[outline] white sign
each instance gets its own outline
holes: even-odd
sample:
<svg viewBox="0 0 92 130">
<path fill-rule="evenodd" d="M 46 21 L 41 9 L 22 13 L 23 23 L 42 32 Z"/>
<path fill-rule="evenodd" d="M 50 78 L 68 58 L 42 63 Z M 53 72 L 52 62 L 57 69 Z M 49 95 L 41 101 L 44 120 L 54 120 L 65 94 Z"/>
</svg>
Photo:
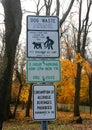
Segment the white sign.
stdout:
<svg viewBox="0 0 92 130">
<path fill-rule="evenodd" d="M 27 66 L 27 82 L 60 82 L 61 78 L 60 63 L 60 61 L 58 60 L 28 60 L 26 66 L 27 64 L 26 68 Z"/>
<path fill-rule="evenodd" d="M 38 30 L 36 31 L 40 30 L 44 31 L 42 30 L 47 30 L 54 31 L 55 29 L 55 31 L 59 29 L 59 18 L 56 16 L 36 16 L 30 15 L 32 16 L 28 15 L 27 18 L 27 29 L 30 30 Z"/>
<path fill-rule="evenodd" d="M 34 85 L 32 91 L 33 89 L 33 119 L 36 120 L 52 120 L 56 118 L 56 104 L 55 106 L 56 102 L 56 95 L 55 86 L 47 85 Z"/>
<path fill-rule="evenodd" d="M 27 56 L 30 58 L 43 58 L 41 57 L 48 58 L 56 58 L 60 56 L 60 52 L 59 39 L 59 22 L 58 17 L 54 16 L 28 16 L 27 19 Z"/>
</svg>

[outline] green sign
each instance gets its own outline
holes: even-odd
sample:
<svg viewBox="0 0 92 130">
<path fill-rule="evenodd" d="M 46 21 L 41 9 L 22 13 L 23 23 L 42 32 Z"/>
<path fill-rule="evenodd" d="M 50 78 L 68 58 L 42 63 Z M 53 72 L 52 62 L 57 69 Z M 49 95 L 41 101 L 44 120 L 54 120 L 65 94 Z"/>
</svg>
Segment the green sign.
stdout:
<svg viewBox="0 0 92 130">
<path fill-rule="evenodd" d="M 27 70 L 27 82 L 60 82 L 61 78 L 60 62 L 59 60 L 27 60 L 26 68 Z"/>
</svg>

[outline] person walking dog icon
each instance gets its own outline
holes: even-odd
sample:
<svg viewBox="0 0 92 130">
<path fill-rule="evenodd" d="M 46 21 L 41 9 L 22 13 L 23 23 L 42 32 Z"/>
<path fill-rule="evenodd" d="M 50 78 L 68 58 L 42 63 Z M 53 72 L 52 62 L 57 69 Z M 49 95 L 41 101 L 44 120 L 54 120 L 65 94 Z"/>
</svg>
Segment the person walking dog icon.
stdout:
<svg viewBox="0 0 92 130">
<path fill-rule="evenodd" d="M 51 40 L 49 36 L 45 37 L 47 38 L 46 42 L 44 43 L 44 47 L 50 49 L 54 50 L 53 49 L 54 40 L 53 42 L 52 38 Z"/>
</svg>

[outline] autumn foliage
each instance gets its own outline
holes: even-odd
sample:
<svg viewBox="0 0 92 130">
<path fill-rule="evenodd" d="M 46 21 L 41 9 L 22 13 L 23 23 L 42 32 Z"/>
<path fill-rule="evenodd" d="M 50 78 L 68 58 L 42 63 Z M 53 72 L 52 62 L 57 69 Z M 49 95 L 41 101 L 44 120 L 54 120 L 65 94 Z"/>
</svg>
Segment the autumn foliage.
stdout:
<svg viewBox="0 0 92 130">
<path fill-rule="evenodd" d="M 64 59 L 60 59 L 61 63 L 61 82 L 55 83 L 57 95 L 57 102 L 60 103 L 72 104 L 74 103 L 75 87 L 76 70 L 76 64 L 79 63 L 81 64 L 82 68 L 81 82 L 80 95 L 80 102 L 83 103 L 89 103 L 89 76 L 91 72 L 92 74 L 92 68 L 91 68 L 89 63 L 87 62 L 89 61 L 84 60 L 81 56 L 80 54 L 77 54 L 74 59 L 72 62 L 72 60 Z M 29 90 L 30 87 L 28 83 L 24 84 L 22 89 L 21 90 L 20 98 L 20 102 L 25 102 L 25 104 L 28 100 Z M 17 98 L 18 90 L 19 83 L 17 81 L 13 81 L 12 98 Z"/>
<path fill-rule="evenodd" d="M 57 83 L 54 84 L 57 86 L 57 102 L 60 103 L 65 103 L 70 104 L 72 103 L 73 105 L 74 100 L 75 90 L 75 86 L 76 70 L 76 64 L 79 63 L 81 64 L 82 68 L 81 81 L 80 96 L 80 103 L 87 103 L 85 104 L 89 103 L 89 76 L 91 72 L 92 74 L 92 69 L 89 63 L 87 62 L 89 61 L 84 60 L 79 53 L 75 56 L 75 57 L 73 61 L 71 61 L 67 59 L 62 59 L 61 62 L 61 73 L 62 77 L 61 82 Z"/>
</svg>

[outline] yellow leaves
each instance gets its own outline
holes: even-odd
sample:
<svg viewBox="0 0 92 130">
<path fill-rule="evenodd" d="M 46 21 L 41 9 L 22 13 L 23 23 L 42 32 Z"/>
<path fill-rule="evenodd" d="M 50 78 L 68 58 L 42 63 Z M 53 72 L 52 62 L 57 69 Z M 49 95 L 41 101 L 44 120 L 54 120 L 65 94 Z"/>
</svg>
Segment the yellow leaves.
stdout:
<svg viewBox="0 0 92 130">
<path fill-rule="evenodd" d="M 62 70 L 61 68 L 62 72 L 62 81 L 58 84 L 57 85 L 58 89 L 57 87 L 57 101 L 60 103 L 73 103 L 74 99 L 75 88 L 74 85 L 74 80 L 76 73 L 76 71 L 75 64 L 71 61 L 67 59 L 63 59 L 62 62 L 61 66 Z"/>
<path fill-rule="evenodd" d="M 65 60 L 62 60 L 62 78 L 67 80 L 67 78 L 74 78 L 76 74 L 76 71 L 75 66 L 73 62 L 67 59 L 63 59 Z"/>
<path fill-rule="evenodd" d="M 75 55 L 75 60 L 74 58 L 75 63 L 80 63 L 83 68 L 86 69 L 90 72 L 92 72 L 92 68 L 89 63 L 89 62 L 84 59 L 81 55 L 82 54 L 78 53 Z"/>
<path fill-rule="evenodd" d="M 62 86 L 62 91 L 61 102 L 64 103 L 70 103 L 70 104 L 74 102 L 74 98 L 75 88 L 73 85 L 74 84 L 70 84 L 66 86 Z"/>
<path fill-rule="evenodd" d="M 85 102 L 88 101 L 89 81 L 87 72 L 92 72 L 92 67 L 91 69 L 90 64 L 81 57 L 79 53 L 77 56 L 76 54 L 76 61 L 78 62 L 74 62 L 67 60 L 69 59 L 62 59 L 61 69 L 62 71 L 62 79 L 60 83 L 56 83 L 57 87 L 58 85 L 57 92 L 57 101 L 60 103 L 73 103 L 74 99 L 75 89 L 75 85 L 76 69 L 76 63 L 80 63 L 82 66 L 81 84 L 81 88 L 80 92 L 81 102 Z"/>
<path fill-rule="evenodd" d="M 83 64 L 83 68 L 86 72 L 87 74 L 92 73 L 92 68 L 89 63 L 88 61 L 84 61 Z"/>
<path fill-rule="evenodd" d="M 92 66 L 90 66 L 89 62 L 84 59 L 81 55 L 80 53 L 77 53 L 75 57 L 75 61 L 74 59 L 75 63 L 80 63 L 80 64 L 82 67 L 82 72 L 85 71 L 88 76 L 91 72 L 92 74 Z"/>
<path fill-rule="evenodd" d="M 82 57 L 80 53 L 77 53 L 75 56 L 75 62 L 78 63 L 82 63 L 84 59 Z"/>
<path fill-rule="evenodd" d="M 69 103 L 70 104 L 74 102 L 74 99 L 75 87 L 71 84 L 67 86 L 63 86 L 62 85 L 61 90 L 57 91 L 57 102 L 60 103 Z"/>
<path fill-rule="evenodd" d="M 82 75 L 81 83 L 80 96 L 80 102 L 84 103 L 87 102 L 88 104 L 89 98 L 89 80 L 87 75 L 83 74 Z"/>
<path fill-rule="evenodd" d="M 20 101 L 22 101 L 26 103 L 28 101 L 29 89 L 30 87 L 31 86 L 27 85 L 26 86 L 22 88 L 20 96 Z"/>
</svg>

